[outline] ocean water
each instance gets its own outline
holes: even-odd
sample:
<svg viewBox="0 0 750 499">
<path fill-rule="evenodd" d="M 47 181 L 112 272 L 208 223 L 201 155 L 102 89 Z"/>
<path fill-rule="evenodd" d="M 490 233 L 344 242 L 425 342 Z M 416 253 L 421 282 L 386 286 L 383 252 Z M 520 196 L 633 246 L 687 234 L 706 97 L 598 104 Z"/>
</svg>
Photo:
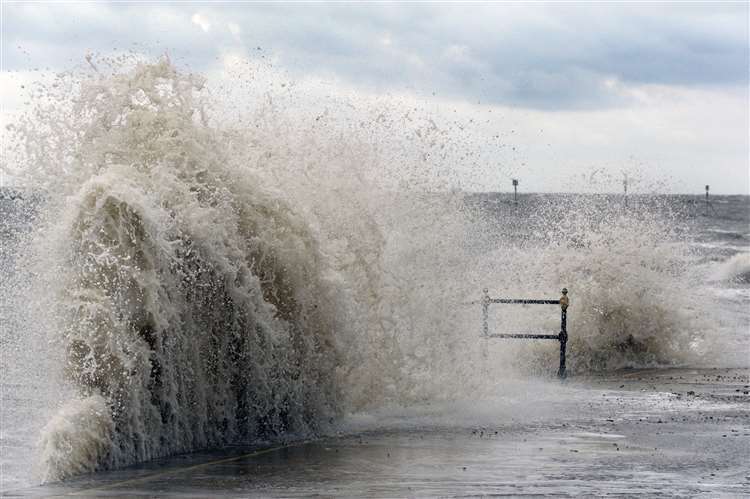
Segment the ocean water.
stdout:
<svg viewBox="0 0 750 499">
<path fill-rule="evenodd" d="M 472 304 L 486 287 L 493 296 L 555 299 L 563 286 L 570 290 L 568 365 L 572 376 L 632 367 L 687 366 L 747 367 L 750 363 L 750 196 L 714 196 L 708 208 L 699 196 L 632 195 L 628 199 L 612 194 L 523 194 L 515 204 L 507 193 L 463 193 L 416 156 L 442 142 L 450 148 L 471 147 L 438 129 L 428 141 L 394 142 L 392 127 L 408 127 L 411 119 L 386 118 L 365 106 L 353 119 L 350 108 L 322 127 L 315 112 L 260 99 L 238 119 L 228 114 L 222 94 L 207 92 L 204 78 L 179 71 L 167 61 L 117 66 L 111 75 L 65 74 L 42 91 L 35 112 L 10 129 L 7 156 L 18 186 L 2 194 L 2 324 L 1 491 L 198 450 L 334 433 L 346 414 L 376 412 L 383 407 L 486 398 L 503 382 L 524 377 L 550 379 L 556 365 L 557 347 L 530 343 L 486 344 L 480 340 L 481 312 Z M 499 307 L 491 312 L 492 331 L 557 330 L 560 314 L 526 307 Z"/>
</svg>

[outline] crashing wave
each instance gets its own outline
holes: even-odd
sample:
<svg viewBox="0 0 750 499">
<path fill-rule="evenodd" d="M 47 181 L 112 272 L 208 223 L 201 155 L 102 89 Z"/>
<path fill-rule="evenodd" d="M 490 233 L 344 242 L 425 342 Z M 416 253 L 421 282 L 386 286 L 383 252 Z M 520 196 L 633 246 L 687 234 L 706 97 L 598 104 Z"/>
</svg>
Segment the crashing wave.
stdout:
<svg viewBox="0 0 750 499">
<path fill-rule="evenodd" d="M 736 254 L 720 264 L 714 272 L 712 276 L 713 280 L 718 281 L 727 281 L 744 284 L 750 283 L 750 253 L 745 252 Z"/>
<path fill-rule="evenodd" d="M 320 275 L 324 267 L 314 237 L 288 204 L 255 188 L 251 178 L 237 176 L 225 167 L 220 137 L 201 119 L 193 97 L 201 82 L 178 74 L 165 60 L 156 65 L 141 65 L 131 74 L 83 87 L 75 118 L 87 125 L 74 149 L 73 174 L 81 183 L 65 193 L 62 217 L 55 220 L 53 247 L 60 249 L 53 264 L 57 272 L 60 334 L 56 339 L 67 352 L 64 371 L 79 393 L 47 426 L 41 440 L 46 479 L 59 479 L 79 472 L 120 466 L 160 456 L 282 434 L 311 432 L 337 412 L 334 378 L 336 363 L 331 307 L 336 303 L 334 288 Z"/>
<path fill-rule="evenodd" d="M 114 76 L 63 77 L 32 118 L 14 129 L 25 142 L 22 174 L 46 197 L 29 274 L 41 276 L 53 319 L 47 328 L 54 347 L 65 355 L 60 369 L 77 394 L 48 419 L 41 436 L 41 474 L 49 480 L 224 444 L 317 433 L 341 412 L 484 393 L 506 376 L 497 358 L 482 362 L 478 310 L 462 303 L 486 287 L 516 296 L 544 296 L 566 285 L 571 291 L 569 366 L 576 371 L 683 361 L 692 352 L 700 326 L 695 319 L 706 306 L 677 291 L 690 287 L 689 258 L 676 248 L 658 216 L 636 221 L 618 214 L 591 225 L 602 210 L 586 203 L 572 207 L 565 219 L 545 222 L 560 206 L 541 207 L 522 222 L 478 214 L 468 206 L 464 192 L 434 192 L 444 179 L 432 183 L 418 179 L 434 173 L 421 148 L 441 151 L 452 134 L 429 120 L 409 138 L 417 155 L 401 142 L 383 158 L 383 143 L 368 144 L 385 131 L 399 135 L 412 115 L 392 123 L 380 109 L 352 121 L 348 105 L 338 129 L 334 119 L 312 130 L 308 124 L 320 122 L 292 98 L 291 114 L 302 114 L 299 122 L 282 115 L 283 105 L 270 97 L 234 128 L 218 126 L 203 79 L 177 71 L 167 60 L 125 68 L 114 66 Z M 519 356 L 506 349 L 521 369 L 539 357 L 546 367 L 555 363 L 556 349 L 545 345 Z M 528 222 L 541 224 L 519 237 L 505 230 L 522 228 Z M 525 325 L 549 326 L 533 315 Z M 425 163 L 429 171 L 420 173 L 414 165 Z"/>
</svg>

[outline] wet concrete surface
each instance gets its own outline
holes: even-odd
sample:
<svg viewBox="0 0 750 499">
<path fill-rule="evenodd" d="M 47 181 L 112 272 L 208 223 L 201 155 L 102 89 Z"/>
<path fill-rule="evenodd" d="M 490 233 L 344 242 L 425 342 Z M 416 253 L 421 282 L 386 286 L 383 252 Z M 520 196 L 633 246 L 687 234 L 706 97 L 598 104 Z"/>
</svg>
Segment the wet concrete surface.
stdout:
<svg viewBox="0 0 750 499">
<path fill-rule="evenodd" d="M 658 369 L 616 372 L 606 376 L 570 379 L 545 417 L 509 418 L 502 413 L 479 422 L 458 418 L 380 428 L 268 448 L 239 447 L 170 458 L 123 470 L 92 475 L 61 483 L 5 493 L 10 496 L 183 497 L 413 497 L 506 495 L 593 496 L 665 496 L 750 497 L 750 369 Z"/>
</svg>

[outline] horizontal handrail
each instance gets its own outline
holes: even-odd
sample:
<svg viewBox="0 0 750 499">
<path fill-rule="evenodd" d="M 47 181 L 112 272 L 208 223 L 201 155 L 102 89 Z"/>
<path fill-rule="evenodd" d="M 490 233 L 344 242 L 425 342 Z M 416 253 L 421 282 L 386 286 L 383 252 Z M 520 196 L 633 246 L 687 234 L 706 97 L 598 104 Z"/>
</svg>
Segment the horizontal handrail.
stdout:
<svg viewBox="0 0 750 499">
<path fill-rule="evenodd" d="M 556 305 L 560 305 L 560 299 L 513 299 L 491 298 L 486 299 L 478 300 L 467 302 L 461 302 L 465 305 L 480 305 L 485 303 L 502 304 L 533 304 Z"/>
<path fill-rule="evenodd" d="M 489 303 L 506 304 L 539 304 L 560 305 L 560 299 L 549 300 L 543 299 L 509 299 L 491 298 L 487 300 Z"/>
<path fill-rule="evenodd" d="M 507 338 L 530 339 L 548 339 L 559 340 L 561 335 L 546 334 L 524 333 L 511 333 L 507 334 L 501 333 L 487 334 L 486 337 L 493 338 Z"/>
</svg>

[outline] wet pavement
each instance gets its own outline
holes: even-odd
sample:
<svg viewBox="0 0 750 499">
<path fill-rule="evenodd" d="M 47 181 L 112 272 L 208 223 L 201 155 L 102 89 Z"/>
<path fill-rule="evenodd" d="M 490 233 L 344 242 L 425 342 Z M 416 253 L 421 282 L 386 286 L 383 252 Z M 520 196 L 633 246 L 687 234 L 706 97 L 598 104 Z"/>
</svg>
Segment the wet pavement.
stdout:
<svg viewBox="0 0 750 499">
<path fill-rule="evenodd" d="M 373 429 L 269 448 L 238 447 L 215 452 L 180 456 L 118 471 L 97 474 L 63 483 L 10 492 L 6 495 L 37 496 L 75 495 L 105 497 L 297 497 L 301 496 L 376 497 L 519 495 L 584 496 L 630 496 L 636 494 L 671 496 L 750 497 L 750 373 L 747 369 L 661 369 L 617 372 L 605 377 L 571 379 L 543 416 L 508 418 L 508 413 L 461 419 L 461 404 L 444 409 L 454 414 L 446 418 L 418 419 L 401 425 L 410 415 L 390 419 Z M 520 406 L 508 409 L 511 413 L 526 410 Z"/>
</svg>

